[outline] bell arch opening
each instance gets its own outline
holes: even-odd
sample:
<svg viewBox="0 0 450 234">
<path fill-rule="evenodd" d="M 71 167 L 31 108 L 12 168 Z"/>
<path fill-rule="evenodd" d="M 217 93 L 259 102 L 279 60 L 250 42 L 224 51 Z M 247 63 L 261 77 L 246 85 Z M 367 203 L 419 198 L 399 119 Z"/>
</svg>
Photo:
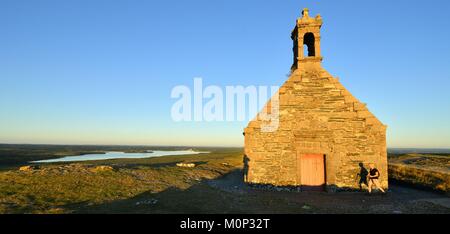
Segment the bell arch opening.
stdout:
<svg viewBox="0 0 450 234">
<path fill-rule="evenodd" d="M 314 34 L 310 32 L 305 34 L 303 39 L 304 49 L 304 53 L 305 57 L 314 57 L 315 55 L 315 39 Z"/>
</svg>

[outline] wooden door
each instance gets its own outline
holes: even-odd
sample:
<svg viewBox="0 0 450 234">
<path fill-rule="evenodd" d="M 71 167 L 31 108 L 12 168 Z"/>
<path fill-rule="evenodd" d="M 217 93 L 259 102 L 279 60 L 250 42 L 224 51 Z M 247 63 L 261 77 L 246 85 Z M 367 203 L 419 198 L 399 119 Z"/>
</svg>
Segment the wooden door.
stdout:
<svg viewBox="0 0 450 234">
<path fill-rule="evenodd" d="M 300 165 L 299 170 L 302 188 L 306 190 L 323 190 L 325 183 L 325 159 L 323 154 L 299 154 Z"/>
</svg>

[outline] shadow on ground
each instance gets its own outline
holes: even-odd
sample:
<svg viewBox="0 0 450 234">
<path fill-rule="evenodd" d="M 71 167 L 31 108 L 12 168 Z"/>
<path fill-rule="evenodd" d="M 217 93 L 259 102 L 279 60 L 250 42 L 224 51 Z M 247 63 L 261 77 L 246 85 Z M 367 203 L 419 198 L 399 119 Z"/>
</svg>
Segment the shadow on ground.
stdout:
<svg viewBox="0 0 450 234">
<path fill-rule="evenodd" d="M 214 179 L 202 180 L 186 189 L 172 187 L 157 193 L 145 192 L 129 199 L 114 201 L 97 205 L 82 204 L 72 205 L 64 207 L 74 210 L 74 213 L 155 213 L 159 214 L 168 213 L 198 213 L 207 214 L 214 213 L 218 214 L 225 213 L 322 213 L 392 213 L 396 214 L 405 213 L 450 213 L 450 198 L 428 191 L 422 191 L 417 189 L 396 185 L 391 186 L 390 191 L 386 196 L 376 194 L 369 196 L 362 192 L 340 192 L 336 193 L 314 192 L 299 192 L 275 191 L 256 189 L 243 183 L 243 170 L 237 169 Z"/>
</svg>

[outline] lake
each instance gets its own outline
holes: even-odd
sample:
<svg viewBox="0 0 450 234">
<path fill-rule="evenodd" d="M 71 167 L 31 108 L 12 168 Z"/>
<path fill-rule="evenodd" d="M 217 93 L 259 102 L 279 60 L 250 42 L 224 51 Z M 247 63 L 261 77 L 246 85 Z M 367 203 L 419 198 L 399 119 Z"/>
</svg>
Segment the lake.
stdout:
<svg viewBox="0 0 450 234">
<path fill-rule="evenodd" d="M 166 151 L 160 151 L 156 150 L 154 151 L 150 151 L 146 153 L 136 153 L 114 152 L 107 152 L 103 154 L 90 154 L 75 156 L 67 156 L 60 158 L 43 160 L 33 161 L 30 163 L 43 163 L 64 162 L 87 161 L 96 160 L 119 159 L 133 159 L 146 158 L 166 156 L 187 155 L 192 155 L 197 154 L 208 153 L 210 152 L 199 152 L 191 150 Z"/>
</svg>

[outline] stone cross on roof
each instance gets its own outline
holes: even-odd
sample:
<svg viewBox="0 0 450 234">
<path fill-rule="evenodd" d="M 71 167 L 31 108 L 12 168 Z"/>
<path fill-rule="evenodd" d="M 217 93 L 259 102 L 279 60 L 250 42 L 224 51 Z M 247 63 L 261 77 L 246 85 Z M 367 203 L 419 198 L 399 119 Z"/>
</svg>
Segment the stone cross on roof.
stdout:
<svg viewBox="0 0 450 234">
<path fill-rule="evenodd" d="M 302 12 L 303 18 L 309 18 L 309 9 L 308 8 L 304 8 Z"/>
</svg>

